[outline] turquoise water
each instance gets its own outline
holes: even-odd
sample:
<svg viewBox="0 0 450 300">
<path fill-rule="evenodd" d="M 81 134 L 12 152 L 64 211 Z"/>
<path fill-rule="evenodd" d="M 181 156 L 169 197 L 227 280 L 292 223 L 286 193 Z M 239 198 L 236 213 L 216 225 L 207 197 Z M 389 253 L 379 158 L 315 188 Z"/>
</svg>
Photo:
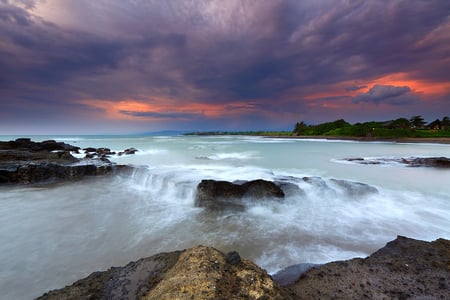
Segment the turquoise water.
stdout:
<svg viewBox="0 0 450 300">
<path fill-rule="evenodd" d="M 450 171 L 427 168 L 412 168 L 394 164 L 382 165 L 361 165 L 343 162 L 342 158 L 361 157 L 450 156 L 450 145 L 426 144 L 369 143 L 342 141 L 275 139 L 257 137 L 115 136 L 38 136 L 34 140 L 55 139 L 82 147 L 108 147 L 117 152 L 133 146 L 139 150 L 136 155 L 111 157 L 111 161 L 138 166 L 133 174 L 90 179 L 77 182 L 40 187 L 0 187 L 0 253 L 3 263 L 0 278 L 0 289 L 7 299 L 28 299 L 39 295 L 50 289 L 62 287 L 97 270 L 103 270 L 163 251 L 172 251 L 201 244 L 213 246 L 223 251 L 237 250 L 244 257 L 251 259 L 272 273 L 286 266 L 303 262 L 320 263 L 359 256 L 363 258 L 399 235 L 426 240 L 450 237 Z M 305 193 L 301 195 L 289 195 L 282 204 L 267 202 L 251 206 L 246 212 L 210 213 L 194 207 L 195 187 L 202 179 L 249 180 L 258 178 L 273 180 L 286 180 L 300 187 Z M 377 188 L 379 193 L 355 197 L 349 196 L 334 183 L 332 178 L 364 183 Z M 323 189 L 310 185 L 301 180 L 305 176 L 320 176 L 329 188 Z M 16 137 L 0 137 L 2 141 Z"/>
</svg>

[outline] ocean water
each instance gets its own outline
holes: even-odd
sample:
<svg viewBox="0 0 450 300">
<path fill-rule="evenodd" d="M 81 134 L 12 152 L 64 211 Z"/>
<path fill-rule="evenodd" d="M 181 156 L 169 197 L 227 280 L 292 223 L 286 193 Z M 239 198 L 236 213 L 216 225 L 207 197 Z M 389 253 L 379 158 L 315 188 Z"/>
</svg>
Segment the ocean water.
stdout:
<svg viewBox="0 0 450 300">
<path fill-rule="evenodd" d="M 450 239 L 450 171 L 430 168 L 412 168 L 397 164 L 375 165 L 363 165 L 347 162 L 341 159 L 360 157 L 364 158 L 450 156 L 450 145 L 430 144 L 371 143 L 365 142 L 283 139 L 240 136 L 197 137 L 193 136 L 115 137 L 101 136 L 37 136 L 34 140 L 54 139 L 82 147 L 108 147 L 117 152 L 133 146 L 139 150 L 135 155 L 110 157 L 113 162 L 137 166 L 133 173 L 86 179 L 75 182 L 45 186 L 0 186 L 0 289 L 2 299 L 29 299 L 38 296 L 51 289 L 60 288 L 92 273 L 158 253 L 183 249 L 201 244 L 215 247 L 225 252 L 235 250 L 272 273 L 290 265 L 300 263 L 320 263 L 357 257 L 365 257 L 400 235 L 431 241 L 440 237 Z M 194 207 L 195 188 L 202 179 L 233 180 L 259 179 L 280 180 L 297 185 L 304 192 L 289 194 L 282 203 L 267 201 L 252 205 L 244 212 L 210 212 Z M 379 192 L 353 196 L 333 179 L 362 183 L 376 188 Z M 320 184 L 309 184 L 302 177 L 311 177 Z M 0 137 L 2 141 L 16 137 Z"/>
</svg>

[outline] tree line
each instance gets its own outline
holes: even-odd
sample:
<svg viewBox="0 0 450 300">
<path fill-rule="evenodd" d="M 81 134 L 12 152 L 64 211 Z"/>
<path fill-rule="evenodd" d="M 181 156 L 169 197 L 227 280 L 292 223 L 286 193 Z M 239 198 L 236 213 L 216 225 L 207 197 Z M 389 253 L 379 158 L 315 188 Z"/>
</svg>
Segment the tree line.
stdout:
<svg viewBox="0 0 450 300">
<path fill-rule="evenodd" d="M 450 119 L 447 115 L 441 119 L 437 119 L 433 122 L 427 123 L 422 116 L 416 115 L 409 119 L 403 118 L 381 122 L 377 122 L 373 121 L 369 122 L 351 124 L 342 119 L 337 120 L 332 122 L 328 122 L 316 125 L 308 125 L 303 121 L 296 123 L 293 131 L 293 135 L 304 136 L 343 136 L 366 137 L 450 137 Z"/>
</svg>

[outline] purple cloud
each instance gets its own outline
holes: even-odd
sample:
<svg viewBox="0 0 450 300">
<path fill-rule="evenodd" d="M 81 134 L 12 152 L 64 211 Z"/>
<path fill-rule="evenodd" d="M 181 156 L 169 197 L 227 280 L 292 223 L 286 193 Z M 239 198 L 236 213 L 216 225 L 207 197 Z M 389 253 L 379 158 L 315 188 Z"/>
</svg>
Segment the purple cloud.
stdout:
<svg viewBox="0 0 450 300">
<path fill-rule="evenodd" d="M 347 91 L 355 91 L 360 90 L 368 87 L 365 85 L 356 85 L 354 86 L 349 86 L 344 89 Z"/>
<path fill-rule="evenodd" d="M 140 117 L 146 117 L 162 119 L 197 119 L 202 118 L 205 116 L 202 114 L 192 113 L 188 113 L 166 112 L 157 112 L 147 111 L 141 112 L 131 111 L 121 110 L 120 113 L 131 116 Z"/>
<path fill-rule="evenodd" d="M 384 85 L 375 85 L 366 93 L 361 93 L 352 99 L 352 103 L 360 103 L 362 102 L 379 104 L 383 103 L 387 104 L 396 105 L 408 105 L 418 101 L 418 97 L 411 93 L 411 89 L 406 86 L 400 87 L 396 86 Z"/>
<path fill-rule="evenodd" d="M 77 104 L 86 99 L 106 99 L 112 101 L 132 99 L 144 102 L 153 97 L 168 98 L 185 104 L 190 102 L 217 103 L 249 102 L 258 107 L 260 115 L 253 120 L 267 125 L 267 111 L 278 112 L 283 122 L 295 121 L 293 112 L 308 114 L 306 99 L 309 94 L 322 92 L 327 86 L 346 82 L 345 92 L 357 91 L 365 87 L 365 83 L 393 73 L 406 73 L 413 79 L 431 82 L 448 82 L 450 71 L 448 64 L 450 22 L 448 18 L 449 0 L 418 0 L 296 1 L 286 0 L 264 1 L 212 1 L 200 0 L 152 1 L 86 0 L 49 2 L 26 0 L 16 1 L 0 0 L 0 89 L 3 101 L 8 101 L 8 111 L 4 111 L 0 122 L 11 122 L 21 117 L 21 107 L 33 107 L 36 113 L 46 115 L 50 105 L 54 111 L 90 109 Z M 366 103 L 414 104 L 417 110 L 426 95 L 417 96 L 401 87 L 374 86 L 368 93 L 356 96 L 353 100 L 354 105 Z M 434 102 L 447 107 L 446 94 Z M 339 95 L 329 97 L 327 101 L 333 102 Z M 358 119 L 356 115 L 348 115 L 350 119 Z M 358 83 L 348 87 L 349 82 Z"/>
</svg>

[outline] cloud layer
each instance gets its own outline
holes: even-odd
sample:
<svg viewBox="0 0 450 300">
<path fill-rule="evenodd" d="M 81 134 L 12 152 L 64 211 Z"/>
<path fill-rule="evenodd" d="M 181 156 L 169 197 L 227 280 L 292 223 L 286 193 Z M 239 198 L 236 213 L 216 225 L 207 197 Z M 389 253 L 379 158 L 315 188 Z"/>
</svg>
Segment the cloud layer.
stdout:
<svg viewBox="0 0 450 300">
<path fill-rule="evenodd" d="M 66 130 L 71 126 L 83 131 L 96 126 L 98 131 L 118 130 L 129 131 L 187 128 L 234 129 L 287 128 L 299 119 L 313 123 L 343 117 L 351 121 L 362 121 L 361 118 L 382 119 L 420 114 L 431 120 L 450 110 L 450 2 L 446 0 L 381 1 L 377 0 L 308 1 L 272 0 L 189 1 L 185 0 L 168 1 L 66 0 L 0 0 L 0 87 L 2 102 L 0 117 L 0 134 L 24 128 L 40 119 L 46 120 L 40 130 L 49 130 L 62 121 Z"/>
</svg>

